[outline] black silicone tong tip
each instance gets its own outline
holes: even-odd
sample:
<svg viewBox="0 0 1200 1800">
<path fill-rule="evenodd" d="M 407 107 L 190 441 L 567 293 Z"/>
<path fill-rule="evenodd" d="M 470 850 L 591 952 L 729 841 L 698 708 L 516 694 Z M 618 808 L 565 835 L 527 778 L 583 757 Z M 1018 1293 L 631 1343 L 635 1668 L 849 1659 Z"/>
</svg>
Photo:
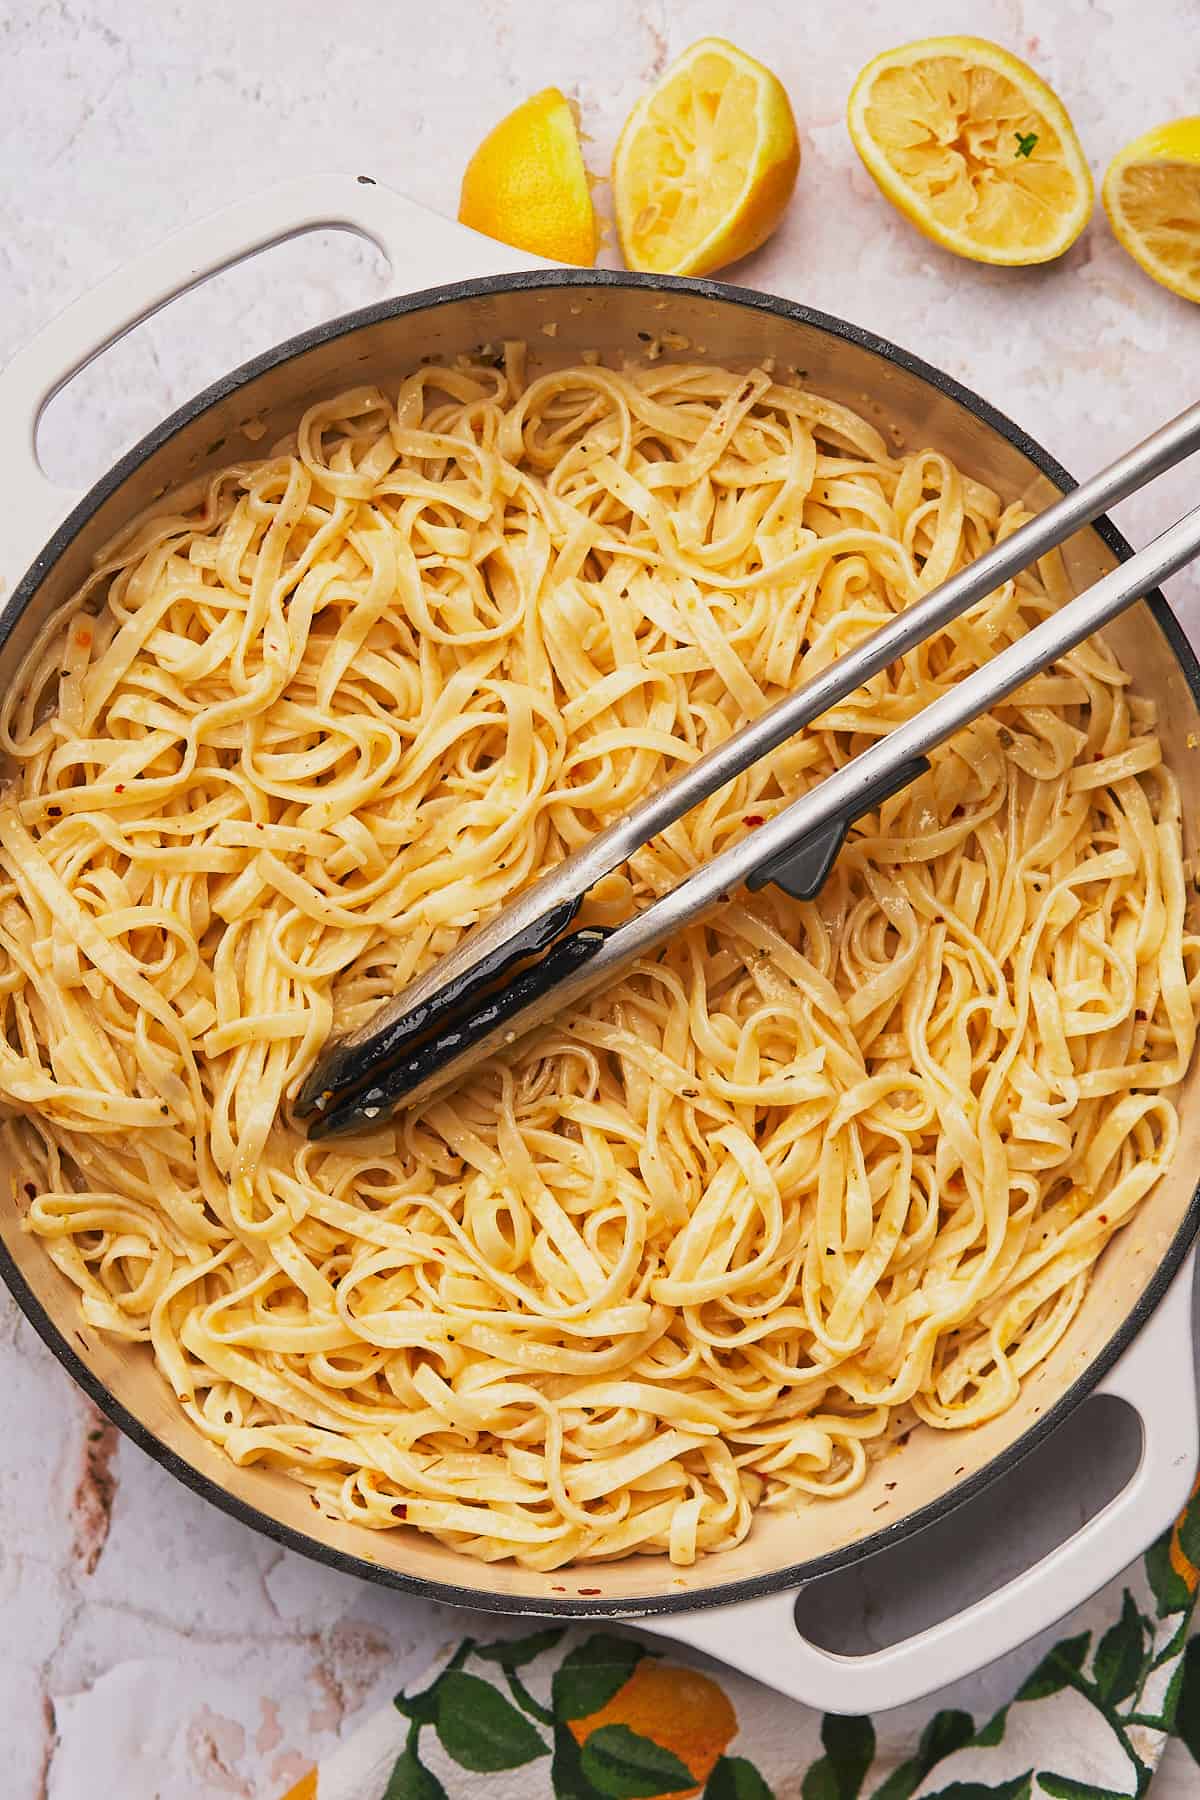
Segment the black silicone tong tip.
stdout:
<svg viewBox="0 0 1200 1800">
<path fill-rule="evenodd" d="M 923 755 L 908 760 L 887 771 L 862 791 L 853 809 L 802 835 L 752 872 L 746 879 L 746 886 L 755 891 L 772 882 L 794 898 L 811 901 L 820 892 L 848 835 L 851 825 L 928 771 L 930 761 Z"/>
<path fill-rule="evenodd" d="M 593 956 L 611 932 L 605 928 L 587 928 L 563 935 L 581 907 L 582 895 L 556 905 L 415 1005 L 385 1014 L 375 1027 L 341 1040 L 321 1058 L 304 1083 L 294 1109 L 312 1139 L 378 1126 L 411 1094 L 492 1034 L 501 1035 L 478 1056 L 492 1053 L 520 1035 L 526 1010 Z M 863 786 L 843 813 L 795 837 L 745 878 L 752 891 L 772 882 L 794 897 L 811 900 L 821 889 L 853 823 L 929 770 L 929 760 L 923 755 L 906 760 Z M 511 1022 L 519 1028 L 505 1035 L 500 1029 Z"/>
<path fill-rule="evenodd" d="M 520 972 L 500 990 L 463 1012 L 440 1032 L 428 1037 L 385 1069 L 372 1060 L 368 1085 L 335 1096 L 332 1104 L 307 1119 L 307 1135 L 313 1140 L 350 1131 L 376 1129 L 418 1085 L 481 1037 L 515 1019 L 534 1002 L 591 958 L 610 934 L 609 928 L 584 928 L 553 943 L 541 960 Z"/>
<path fill-rule="evenodd" d="M 328 1047 L 306 1077 L 293 1106 L 294 1115 L 301 1120 L 320 1119 L 351 1104 L 357 1093 L 375 1085 L 394 1065 L 404 1061 L 420 1040 L 448 1029 L 459 1016 L 469 1016 L 482 994 L 502 978 L 516 963 L 545 951 L 575 919 L 583 900 L 580 895 L 557 904 L 462 973 L 442 984 L 424 1001 L 401 1012 L 386 1014 L 369 1033 L 353 1033 Z"/>
</svg>

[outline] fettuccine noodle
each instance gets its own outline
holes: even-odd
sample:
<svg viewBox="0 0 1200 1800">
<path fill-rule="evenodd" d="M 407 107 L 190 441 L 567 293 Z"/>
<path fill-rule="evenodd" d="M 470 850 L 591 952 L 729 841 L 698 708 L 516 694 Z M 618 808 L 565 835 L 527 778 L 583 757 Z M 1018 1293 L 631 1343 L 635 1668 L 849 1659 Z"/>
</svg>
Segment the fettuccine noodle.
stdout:
<svg viewBox="0 0 1200 1800">
<path fill-rule="evenodd" d="M 540 1568 L 654 1550 L 682 1565 L 744 1537 L 755 1509 L 847 1494 L 900 1430 L 969 1427 L 1000 1413 L 1070 1325 L 1100 1253 L 1161 1175 L 1177 1144 L 1173 1089 L 1193 1052 L 1200 941 L 1187 934 L 1178 793 L 1155 736 L 1154 708 L 1093 639 L 934 755 L 931 773 L 860 824 L 815 903 L 739 892 L 655 959 L 430 1105 L 366 1136 L 307 1143 L 287 1106 L 331 1029 L 353 1023 L 654 786 L 1015 527 L 1023 516 L 930 449 L 900 454 L 863 418 L 776 375 L 667 361 L 528 374 L 520 345 L 419 372 L 393 394 L 362 387 L 311 407 L 294 435 L 166 498 L 109 545 L 83 589 L 45 628 L 3 703 L 0 727 L 13 774 L 0 803 L 0 1095 L 22 1211 L 99 1330 L 147 1345 L 189 1419 L 236 1463 L 267 1462 L 308 1485 L 323 1511 L 371 1527 L 415 1526 L 472 1555 Z M 948 688 L 1067 597 L 1054 557 L 995 594 L 654 841 L 594 892 L 587 918 L 614 924 Z"/>
</svg>

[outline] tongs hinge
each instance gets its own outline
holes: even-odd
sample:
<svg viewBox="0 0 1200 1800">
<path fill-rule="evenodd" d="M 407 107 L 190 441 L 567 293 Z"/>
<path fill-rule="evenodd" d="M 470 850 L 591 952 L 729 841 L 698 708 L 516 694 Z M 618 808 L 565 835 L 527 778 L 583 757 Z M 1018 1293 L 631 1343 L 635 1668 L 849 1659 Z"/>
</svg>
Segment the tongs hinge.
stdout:
<svg viewBox="0 0 1200 1800">
<path fill-rule="evenodd" d="M 1118 500 L 1200 447 L 1200 401 L 1133 450 L 964 566 L 751 722 L 712 748 L 544 875 L 493 919 L 469 932 L 456 948 L 348 1036 L 328 1045 L 296 1096 L 294 1113 L 315 1137 L 384 1119 L 401 1103 L 420 1104 L 450 1081 L 655 952 L 743 883 L 754 891 L 772 882 L 795 899 L 811 900 L 820 890 L 853 824 L 929 770 L 927 753 L 1089 636 L 1200 552 L 1200 506 L 1083 594 L 1066 602 L 766 823 L 758 834 L 728 846 L 642 910 L 616 927 L 571 930 L 587 892 L 651 839 L 1053 548 Z"/>
</svg>

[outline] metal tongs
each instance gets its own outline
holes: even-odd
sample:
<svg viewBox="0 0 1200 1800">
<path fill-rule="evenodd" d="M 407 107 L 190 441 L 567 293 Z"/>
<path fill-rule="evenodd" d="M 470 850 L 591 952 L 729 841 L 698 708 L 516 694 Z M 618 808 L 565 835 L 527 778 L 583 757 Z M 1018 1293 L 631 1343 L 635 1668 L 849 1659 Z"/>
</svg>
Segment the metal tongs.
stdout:
<svg viewBox="0 0 1200 1800">
<path fill-rule="evenodd" d="M 294 1108 L 312 1138 L 376 1126 L 399 1107 L 417 1105 L 661 946 L 741 884 L 755 891 L 772 882 L 795 898 L 810 899 L 820 890 L 852 825 L 929 769 L 928 753 L 1108 622 L 1200 552 L 1200 506 L 938 699 L 617 927 L 572 929 L 588 891 L 665 828 L 1077 530 L 1200 447 L 1199 402 L 863 640 L 860 644 L 683 771 L 543 876 L 352 1032 L 330 1040 L 299 1091 Z"/>
</svg>

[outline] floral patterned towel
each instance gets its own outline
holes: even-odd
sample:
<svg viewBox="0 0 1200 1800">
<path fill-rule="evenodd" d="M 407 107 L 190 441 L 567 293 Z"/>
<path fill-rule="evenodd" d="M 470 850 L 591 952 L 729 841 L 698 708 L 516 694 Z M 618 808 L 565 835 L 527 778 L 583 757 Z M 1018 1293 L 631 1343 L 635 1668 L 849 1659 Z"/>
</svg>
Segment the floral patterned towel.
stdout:
<svg viewBox="0 0 1200 1800">
<path fill-rule="evenodd" d="M 487 1642 L 466 1638 L 419 1683 L 396 1696 L 285 1796 L 286 1800 L 634 1800 L 702 1795 L 703 1800 L 1034 1800 L 1109 1800 L 1146 1794 L 1172 1732 L 1186 1745 L 1180 1766 L 1191 1772 L 1172 1792 L 1200 1794 L 1200 1632 L 1190 1638 L 1200 1562 L 1200 1481 L 1180 1520 L 1133 1569 L 1070 1617 L 1059 1636 L 1002 1705 L 978 1717 L 956 1703 L 960 1691 L 879 1717 L 820 1716 L 745 1679 L 607 1624 L 526 1631 Z"/>
</svg>

